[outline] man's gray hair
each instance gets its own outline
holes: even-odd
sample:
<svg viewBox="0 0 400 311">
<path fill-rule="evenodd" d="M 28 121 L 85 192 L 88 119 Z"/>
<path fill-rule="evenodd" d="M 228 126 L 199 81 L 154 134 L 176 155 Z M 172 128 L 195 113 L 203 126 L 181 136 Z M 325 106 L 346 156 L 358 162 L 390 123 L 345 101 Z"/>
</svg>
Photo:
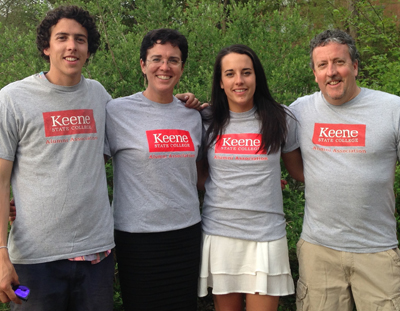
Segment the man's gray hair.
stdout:
<svg viewBox="0 0 400 311">
<path fill-rule="evenodd" d="M 327 30 L 315 36 L 310 42 L 310 65 L 313 70 L 314 68 L 313 55 L 313 50 L 317 47 L 324 46 L 330 43 L 334 43 L 345 44 L 348 46 L 350 56 L 353 63 L 360 62 L 360 55 L 356 47 L 354 39 L 350 35 L 345 32 L 341 30 L 336 29 L 334 30 Z"/>
</svg>

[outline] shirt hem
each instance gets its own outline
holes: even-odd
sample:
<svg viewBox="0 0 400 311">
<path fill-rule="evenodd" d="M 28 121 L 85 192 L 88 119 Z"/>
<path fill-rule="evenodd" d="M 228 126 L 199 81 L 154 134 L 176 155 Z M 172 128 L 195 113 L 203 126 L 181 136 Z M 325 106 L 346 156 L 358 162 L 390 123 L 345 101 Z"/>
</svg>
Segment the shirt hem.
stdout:
<svg viewBox="0 0 400 311">
<path fill-rule="evenodd" d="M 10 261 L 14 264 L 37 264 L 51 262 L 61 260 L 68 260 L 68 259 L 80 256 L 85 256 L 85 255 L 98 253 L 113 249 L 115 247 L 115 243 L 114 242 L 110 244 L 109 245 L 91 250 L 86 250 L 73 253 L 62 254 L 55 256 L 38 258 L 34 259 L 14 259 L 10 253 Z"/>
<path fill-rule="evenodd" d="M 321 246 L 332 249 L 338 251 L 353 253 L 361 253 L 359 254 L 366 253 L 376 253 L 386 251 L 398 247 L 398 242 L 397 244 L 393 244 L 389 246 L 375 247 L 370 247 L 366 246 L 358 248 L 347 248 L 335 246 L 327 245 L 323 243 L 318 242 L 310 238 L 302 236 L 300 238 L 307 242 L 312 244 Z"/>
</svg>

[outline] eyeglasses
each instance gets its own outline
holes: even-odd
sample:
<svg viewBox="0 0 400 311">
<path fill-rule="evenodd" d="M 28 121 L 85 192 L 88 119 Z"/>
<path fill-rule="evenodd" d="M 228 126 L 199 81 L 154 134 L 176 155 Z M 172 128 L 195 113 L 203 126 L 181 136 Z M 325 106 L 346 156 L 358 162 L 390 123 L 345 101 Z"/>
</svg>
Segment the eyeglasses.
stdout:
<svg viewBox="0 0 400 311">
<path fill-rule="evenodd" d="M 174 67 L 178 66 L 184 61 L 182 61 L 178 58 L 169 58 L 166 62 L 167 62 L 167 65 Z M 161 66 L 162 65 L 165 63 L 165 60 L 162 59 L 157 57 L 155 57 L 151 59 L 147 59 L 147 60 L 150 64 L 157 65 Z"/>
</svg>

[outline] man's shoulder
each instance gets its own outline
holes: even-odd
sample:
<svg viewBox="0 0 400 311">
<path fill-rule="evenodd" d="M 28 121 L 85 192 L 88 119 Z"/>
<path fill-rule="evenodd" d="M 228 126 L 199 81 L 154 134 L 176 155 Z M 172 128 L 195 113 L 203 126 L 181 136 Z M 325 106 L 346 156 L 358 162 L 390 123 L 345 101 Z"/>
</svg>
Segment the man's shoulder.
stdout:
<svg viewBox="0 0 400 311">
<path fill-rule="evenodd" d="M 316 101 L 321 96 L 321 92 L 320 91 L 312 94 L 307 95 L 297 98 L 293 103 L 289 105 L 289 109 L 291 110 L 295 110 L 300 108 L 311 103 Z"/>
<path fill-rule="evenodd" d="M 85 83 L 92 88 L 96 90 L 100 90 L 108 93 L 103 85 L 98 81 L 93 79 L 85 78 Z"/>
<path fill-rule="evenodd" d="M 96 101 L 103 103 L 105 108 L 107 103 L 111 101 L 112 99 L 111 95 L 108 92 L 105 88 L 99 81 L 82 77 L 84 84 L 80 84 L 83 89 L 89 94 L 87 95 L 96 99 Z"/>
<path fill-rule="evenodd" d="M 94 79 L 86 78 L 84 78 L 87 84 L 88 84 L 92 86 L 97 87 L 104 89 L 106 88 L 98 81 Z"/>
<path fill-rule="evenodd" d="M 9 94 L 15 91 L 17 91 L 21 92 L 25 87 L 35 83 L 36 79 L 36 75 L 32 75 L 23 79 L 15 81 L 3 87 L 0 91 L 0 93 L 7 93 Z"/>
<path fill-rule="evenodd" d="M 367 88 L 362 87 L 361 90 L 364 92 L 365 96 L 376 97 L 380 98 L 385 100 L 385 99 L 393 101 L 399 101 L 400 103 L 400 97 L 396 95 L 382 91 L 378 90 L 375 90 Z"/>
</svg>

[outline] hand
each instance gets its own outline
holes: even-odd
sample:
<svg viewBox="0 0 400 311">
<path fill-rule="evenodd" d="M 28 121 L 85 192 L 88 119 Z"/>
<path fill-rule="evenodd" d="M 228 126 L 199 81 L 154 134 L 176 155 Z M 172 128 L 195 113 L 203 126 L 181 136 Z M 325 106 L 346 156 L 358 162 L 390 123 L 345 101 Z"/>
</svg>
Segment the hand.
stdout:
<svg viewBox="0 0 400 311">
<path fill-rule="evenodd" d="M 286 185 L 289 183 L 285 180 L 283 179 L 281 179 L 281 180 L 281 189 L 284 190 Z"/>
<path fill-rule="evenodd" d="M 21 304 L 22 302 L 15 294 L 12 288 L 12 285 L 19 285 L 18 276 L 12 264 L 9 259 L 7 249 L 0 249 L 0 302 L 5 303 L 12 301 L 17 304 Z"/>
<path fill-rule="evenodd" d="M 175 96 L 180 100 L 184 102 L 185 102 L 185 106 L 188 108 L 196 109 L 196 110 L 200 111 L 209 106 L 209 104 L 207 103 L 200 104 L 202 103 L 196 98 L 194 94 L 190 93 L 185 93 L 183 94 L 176 94 Z"/>
<path fill-rule="evenodd" d="M 10 202 L 10 206 L 9 221 L 11 225 L 12 225 L 16 218 L 16 210 L 14 198 L 12 198 Z"/>
</svg>

